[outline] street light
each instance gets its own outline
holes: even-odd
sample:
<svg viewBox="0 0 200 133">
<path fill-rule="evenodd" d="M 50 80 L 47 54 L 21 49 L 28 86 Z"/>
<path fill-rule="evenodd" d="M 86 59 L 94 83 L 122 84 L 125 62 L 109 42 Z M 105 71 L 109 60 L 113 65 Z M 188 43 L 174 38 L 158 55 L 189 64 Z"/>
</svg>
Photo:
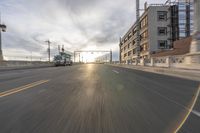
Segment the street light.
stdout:
<svg viewBox="0 0 200 133">
<path fill-rule="evenodd" d="M 0 24 L 1 30 L 4 32 L 6 32 L 6 28 L 7 28 L 5 24 Z"/>
<path fill-rule="evenodd" d="M 2 43 L 1 32 L 6 32 L 6 30 L 7 26 L 5 24 L 1 24 L 1 19 L 0 22 L 0 61 L 4 60 L 3 59 L 2 48 Z"/>
</svg>

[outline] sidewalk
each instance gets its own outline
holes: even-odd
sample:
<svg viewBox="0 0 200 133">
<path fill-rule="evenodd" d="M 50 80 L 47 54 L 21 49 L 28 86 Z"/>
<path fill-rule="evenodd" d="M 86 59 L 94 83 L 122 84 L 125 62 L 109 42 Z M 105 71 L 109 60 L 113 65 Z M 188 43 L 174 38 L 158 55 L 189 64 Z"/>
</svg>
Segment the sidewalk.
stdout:
<svg viewBox="0 0 200 133">
<path fill-rule="evenodd" d="M 132 65 L 122 64 L 110 64 L 110 65 L 118 67 L 128 68 L 131 69 L 140 70 L 142 71 L 155 73 L 160 74 L 172 76 L 177 77 L 183 78 L 191 80 L 200 81 L 200 69 L 187 69 L 173 68 L 169 68 L 155 67 L 139 66 Z"/>
</svg>

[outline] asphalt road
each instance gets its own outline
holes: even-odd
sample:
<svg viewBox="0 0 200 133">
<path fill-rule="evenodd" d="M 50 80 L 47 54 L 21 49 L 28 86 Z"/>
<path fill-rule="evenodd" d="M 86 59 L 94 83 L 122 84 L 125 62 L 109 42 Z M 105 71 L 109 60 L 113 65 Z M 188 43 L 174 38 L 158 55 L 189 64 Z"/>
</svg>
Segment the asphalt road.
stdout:
<svg viewBox="0 0 200 133">
<path fill-rule="evenodd" d="M 195 81 L 139 71 L 103 65 L 86 64 L 88 65 L 77 65 L 70 67 L 57 67 L 36 69 L 5 71 L 0 72 L 0 133 L 172 133 L 178 130 L 178 133 L 200 133 L 200 96 L 197 95 L 200 83 Z"/>
</svg>

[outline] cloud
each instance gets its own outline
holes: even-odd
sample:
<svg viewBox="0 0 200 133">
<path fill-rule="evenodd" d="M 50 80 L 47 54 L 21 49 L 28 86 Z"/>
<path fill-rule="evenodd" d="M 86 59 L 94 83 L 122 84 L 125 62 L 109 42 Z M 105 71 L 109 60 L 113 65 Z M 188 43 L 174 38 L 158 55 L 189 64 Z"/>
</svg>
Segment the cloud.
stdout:
<svg viewBox="0 0 200 133">
<path fill-rule="evenodd" d="M 113 49 L 115 54 L 114 55 L 114 59 L 117 59 L 118 45 L 119 37 L 125 34 L 125 33 L 131 26 L 135 20 L 135 5 L 133 0 L 27 0 L 0 0 L 0 7 L 2 15 L 2 21 L 7 24 L 8 29 L 6 33 L 3 33 L 3 50 L 6 55 L 18 55 L 17 51 L 24 51 L 24 56 L 31 51 L 35 53 L 36 55 L 45 56 L 47 47 L 45 41 L 49 39 L 53 42 L 52 47 L 52 57 L 57 51 L 57 44 L 65 45 L 66 49 L 70 51 L 85 49 L 89 48 L 102 49 L 108 50 Z M 16 53 L 13 53 L 13 49 L 16 49 Z M 144 1 L 144 0 L 141 1 L 141 6 Z M 151 0 L 147 1 L 151 3 Z M 164 2 L 165 0 L 159 1 Z"/>
</svg>

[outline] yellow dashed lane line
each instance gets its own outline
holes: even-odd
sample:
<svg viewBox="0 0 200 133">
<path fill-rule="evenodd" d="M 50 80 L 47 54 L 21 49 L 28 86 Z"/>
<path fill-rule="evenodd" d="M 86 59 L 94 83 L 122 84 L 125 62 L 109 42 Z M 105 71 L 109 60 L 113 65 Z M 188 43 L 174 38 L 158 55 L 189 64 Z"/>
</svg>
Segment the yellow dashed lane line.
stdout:
<svg viewBox="0 0 200 133">
<path fill-rule="evenodd" d="M 34 87 L 45 83 L 49 82 L 49 80 L 39 80 L 41 81 L 34 82 L 23 86 L 19 87 L 6 91 L 0 93 L 0 98 L 14 94 L 20 92 Z"/>
<path fill-rule="evenodd" d="M 179 125 L 174 132 L 175 133 L 177 133 L 182 127 L 186 121 L 193 110 L 194 107 L 199 95 L 200 91 L 200 85 L 192 101 L 192 103 L 188 108 L 188 110 L 186 114 Z"/>
</svg>

